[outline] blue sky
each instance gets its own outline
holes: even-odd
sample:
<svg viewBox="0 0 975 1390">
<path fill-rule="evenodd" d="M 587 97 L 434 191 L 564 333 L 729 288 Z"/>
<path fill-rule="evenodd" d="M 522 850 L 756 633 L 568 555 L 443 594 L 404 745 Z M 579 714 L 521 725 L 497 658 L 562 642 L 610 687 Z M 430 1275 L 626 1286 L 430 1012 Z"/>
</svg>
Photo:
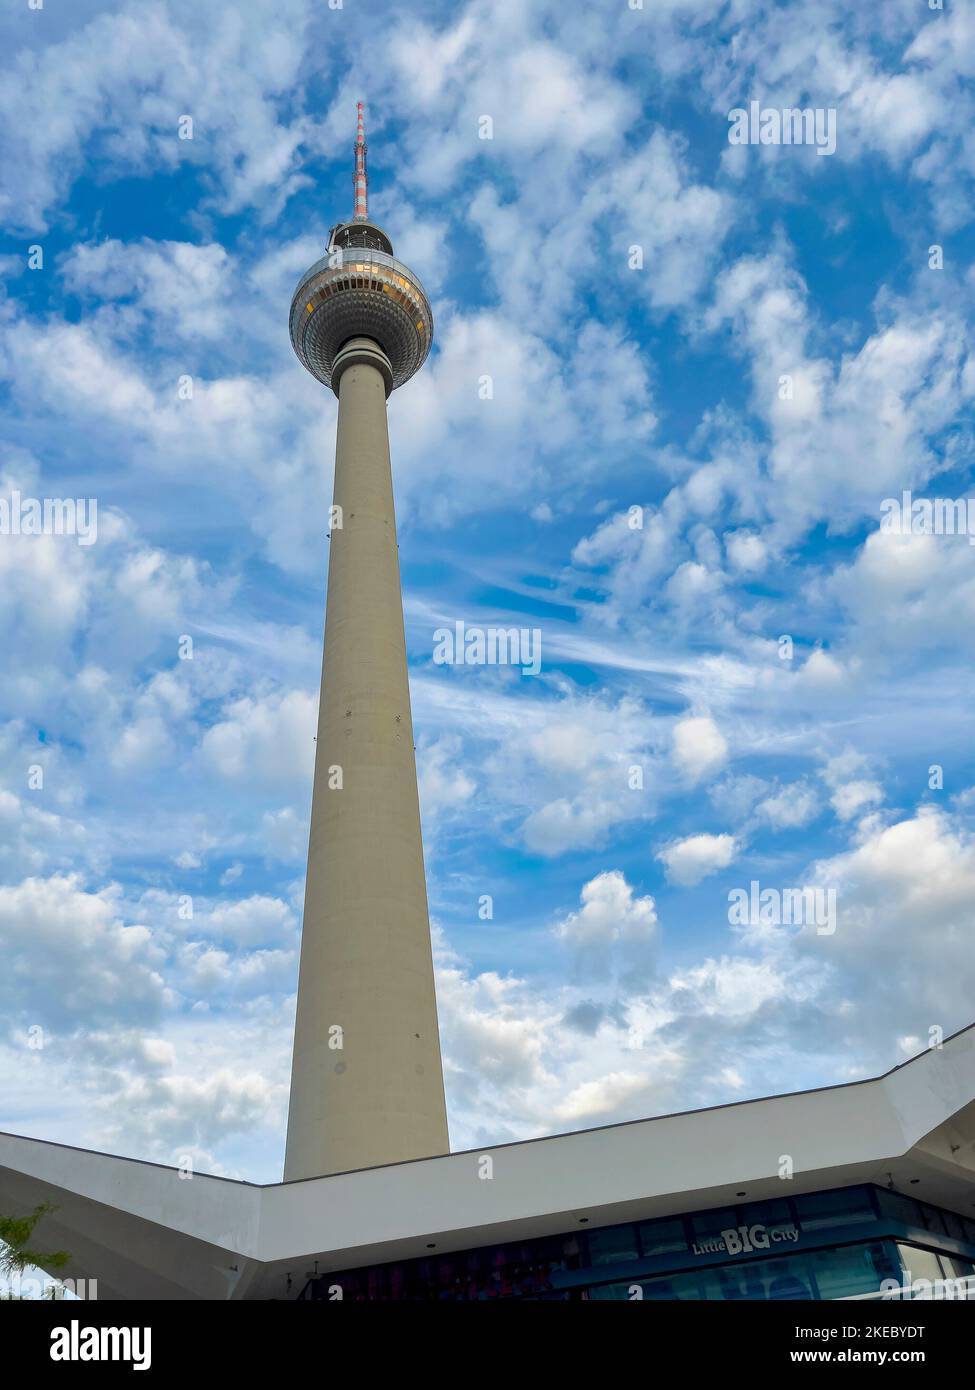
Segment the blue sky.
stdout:
<svg viewBox="0 0 975 1390">
<path fill-rule="evenodd" d="M 465 6 L 253 0 L 234 5 L 25 1 L 3 15 L 2 319 L 0 496 L 97 498 L 98 538 L 0 535 L 0 1128 L 267 1181 L 281 1172 L 320 653 L 336 401 L 297 364 L 286 333 L 290 294 L 335 221 L 350 216 L 355 100 L 367 102 L 371 211 L 430 293 L 437 328 L 430 361 L 389 403 L 406 618 L 452 1143 L 458 1148 L 853 1079 L 885 1070 L 975 1015 L 972 681 L 975 551 L 966 536 L 881 533 L 881 503 L 890 496 L 966 498 L 972 491 L 975 366 L 972 359 L 975 14 L 969 5 L 713 2 L 563 4 L 497 0 Z M 435 630 L 454 623 L 538 628 L 542 671 L 434 663 Z M 729 144 L 729 111 L 750 103 L 835 110 L 837 148 Z M 728 922 L 729 891 L 761 887 L 836 889 L 836 931 Z"/>
</svg>

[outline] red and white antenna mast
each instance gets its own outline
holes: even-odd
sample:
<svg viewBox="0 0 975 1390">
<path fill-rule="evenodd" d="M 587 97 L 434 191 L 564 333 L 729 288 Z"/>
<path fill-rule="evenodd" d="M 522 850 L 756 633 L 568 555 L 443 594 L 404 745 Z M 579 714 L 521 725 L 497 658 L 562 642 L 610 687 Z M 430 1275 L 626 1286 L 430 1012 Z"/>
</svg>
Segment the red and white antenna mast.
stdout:
<svg viewBox="0 0 975 1390">
<path fill-rule="evenodd" d="M 357 134 L 355 146 L 354 203 L 354 221 L 364 221 L 368 220 L 367 203 L 366 143 L 364 135 L 363 104 L 360 100 L 357 104 Z"/>
</svg>

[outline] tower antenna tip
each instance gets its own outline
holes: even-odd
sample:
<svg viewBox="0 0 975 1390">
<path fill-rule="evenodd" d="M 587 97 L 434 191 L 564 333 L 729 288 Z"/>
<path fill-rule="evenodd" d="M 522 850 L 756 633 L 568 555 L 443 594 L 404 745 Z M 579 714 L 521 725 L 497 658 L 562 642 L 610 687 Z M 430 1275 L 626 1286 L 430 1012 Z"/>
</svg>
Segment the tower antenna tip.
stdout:
<svg viewBox="0 0 975 1390">
<path fill-rule="evenodd" d="M 367 203 L 366 145 L 364 131 L 363 104 L 360 100 L 357 104 L 357 133 L 354 149 L 355 159 L 354 182 L 354 221 L 366 221 L 368 216 Z"/>
</svg>

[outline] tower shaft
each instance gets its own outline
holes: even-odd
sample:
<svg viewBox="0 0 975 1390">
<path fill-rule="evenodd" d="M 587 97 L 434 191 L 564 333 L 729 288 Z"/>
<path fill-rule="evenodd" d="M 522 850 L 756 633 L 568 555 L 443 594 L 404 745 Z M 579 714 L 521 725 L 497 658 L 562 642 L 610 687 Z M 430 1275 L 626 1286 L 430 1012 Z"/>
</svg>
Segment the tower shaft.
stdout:
<svg viewBox="0 0 975 1390">
<path fill-rule="evenodd" d="M 344 345 L 332 368 L 339 398 L 333 514 L 326 605 L 326 623 L 285 1170 L 286 1181 L 446 1153 L 448 1140 L 421 836 L 386 412 L 391 364 L 376 343 L 362 337 Z"/>
</svg>

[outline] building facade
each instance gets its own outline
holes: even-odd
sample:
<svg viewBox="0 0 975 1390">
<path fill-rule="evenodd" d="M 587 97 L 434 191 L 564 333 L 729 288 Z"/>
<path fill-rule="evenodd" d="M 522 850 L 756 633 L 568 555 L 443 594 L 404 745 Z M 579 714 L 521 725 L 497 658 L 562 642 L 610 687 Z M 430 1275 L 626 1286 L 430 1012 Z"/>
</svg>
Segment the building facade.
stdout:
<svg viewBox="0 0 975 1390">
<path fill-rule="evenodd" d="M 311 1300 L 400 1301 L 588 1300 L 837 1300 L 914 1288 L 927 1280 L 936 1296 L 963 1296 L 975 1268 L 975 1207 L 972 1219 L 875 1185 L 854 1186 L 593 1229 L 582 1226 L 564 1234 L 334 1273 L 308 1281 L 300 1297 Z"/>
</svg>

